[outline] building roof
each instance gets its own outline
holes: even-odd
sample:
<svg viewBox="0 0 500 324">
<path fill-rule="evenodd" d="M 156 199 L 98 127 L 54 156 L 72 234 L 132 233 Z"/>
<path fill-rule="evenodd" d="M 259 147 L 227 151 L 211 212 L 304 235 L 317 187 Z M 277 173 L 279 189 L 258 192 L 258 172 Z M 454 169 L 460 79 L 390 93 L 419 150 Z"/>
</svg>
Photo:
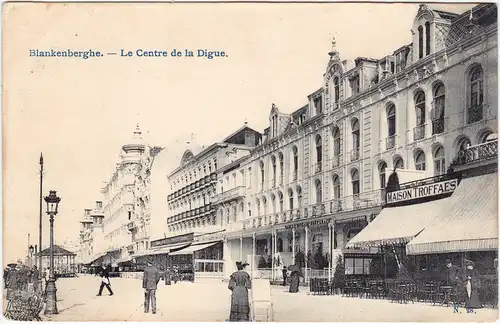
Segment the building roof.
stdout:
<svg viewBox="0 0 500 324">
<path fill-rule="evenodd" d="M 54 245 L 53 249 L 54 253 L 54 256 L 76 256 L 76 254 L 65 249 L 58 245 Z M 36 254 L 38 256 L 50 256 L 51 249 L 49 247 Z"/>
</svg>

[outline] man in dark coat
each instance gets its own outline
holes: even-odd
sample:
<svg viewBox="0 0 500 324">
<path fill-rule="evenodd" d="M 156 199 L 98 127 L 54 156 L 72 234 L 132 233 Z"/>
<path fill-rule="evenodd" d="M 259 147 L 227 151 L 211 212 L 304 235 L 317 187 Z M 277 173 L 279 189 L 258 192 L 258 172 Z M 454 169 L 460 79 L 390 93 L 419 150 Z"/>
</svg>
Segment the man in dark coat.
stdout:
<svg viewBox="0 0 500 324">
<path fill-rule="evenodd" d="M 160 273 L 157 267 L 148 262 L 148 267 L 144 270 L 142 286 L 145 290 L 144 294 L 145 292 L 144 312 L 147 313 L 149 312 L 149 305 L 151 300 L 152 313 L 155 314 L 156 312 L 156 291 L 158 283 L 160 279 Z"/>
<path fill-rule="evenodd" d="M 455 265 L 453 265 L 451 259 L 447 259 L 446 262 L 446 281 L 447 285 L 453 287 L 452 290 L 452 296 L 454 300 L 452 301 L 456 303 L 459 302 L 461 292 L 462 285 L 460 285 L 461 281 L 462 273 L 461 268 Z"/>
<path fill-rule="evenodd" d="M 97 296 L 101 296 L 102 294 L 103 288 L 106 287 L 110 294 L 109 296 L 113 296 L 114 294 L 111 288 L 109 277 L 109 269 L 104 265 L 103 264 L 101 271 L 100 270 L 101 284 Z"/>
<path fill-rule="evenodd" d="M 288 272 L 286 266 L 283 266 L 282 272 L 283 276 L 283 286 L 286 286 Z"/>
</svg>

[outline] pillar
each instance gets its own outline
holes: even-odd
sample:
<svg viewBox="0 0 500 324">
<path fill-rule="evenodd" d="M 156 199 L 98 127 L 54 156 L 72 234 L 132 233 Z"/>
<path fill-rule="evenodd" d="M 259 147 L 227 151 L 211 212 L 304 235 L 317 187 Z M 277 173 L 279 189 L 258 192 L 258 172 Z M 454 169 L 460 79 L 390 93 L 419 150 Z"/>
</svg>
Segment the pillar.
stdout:
<svg viewBox="0 0 500 324">
<path fill-rule="evenodd" d="M 331 279 L 332 275 L 332 271 L 333 251 L 333 237 L 332 228 L 332 224 L 331 221 L 328 225 L 329 242 L 328 249 L 329 258 L 328 269 L 328 276 L 329 280 Z"/>
<path fill-rule="evenodd" d="M 292 229 L 292 261 L 294 262 L 292 262 L 295 266 L 295 260 L 296 262 L 295 257 L 295 229 Z"/>
<path fill-rule="evenodd" d="M 254 272 L 255 266 L 255 233 L 253 233 L 252 238 L 252 258 L 251 273 L 251 277 L 253 280 L 255 271 Z"/>
<path fill-rule="evenodd" d="M 305 275 L 304 279 L 307 284 L 308 281 L 308 230 L 309 232 L 308 227 L 307 225 L 305 228 Z"/>
<path fill-rule="evenodd" d="M 240 250 L 239 257 L 240 261 L 243 261 L 243 238 L 244 237 L 240 236 Z"/>
<path fill-rule="evenodd" d="M 224 259 L 223 268 L 223 272 L 224 278 L 229 278 L 233 264 L 231 256 L 229 249 L 229 244 L 227 239 L 223 239 L 223 261 Z"/>
<path fill-rule="evenodd" d="M 274 230 L 272 230 L 271 235 L 271 280 L 274 281 L 275 279 L 275 268 L 274 264 L 275 252 L 275 241 Z"/>
</svg>

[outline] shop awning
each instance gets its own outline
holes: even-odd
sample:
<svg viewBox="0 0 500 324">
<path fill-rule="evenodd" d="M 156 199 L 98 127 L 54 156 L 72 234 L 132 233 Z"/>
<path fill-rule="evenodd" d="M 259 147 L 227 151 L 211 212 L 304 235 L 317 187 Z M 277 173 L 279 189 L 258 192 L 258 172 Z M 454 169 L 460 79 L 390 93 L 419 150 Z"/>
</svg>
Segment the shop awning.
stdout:
<svg viewBox="0 0 500 324">
<path fill-rule="evenodd" d="M 406 244 L 422 231 L 440 212 L 444 205 L 448 202 L 449 198 L 446 198 L 438 200 L 417 204 L 398 207 L 390 207 L 384 208 L 376 218 L 372 221 L 359 233 L 347 243 L 346 248 L 366 248 L 372 246 L 377 246 L 397 244 Z"/>
<path fill-rule="evenodd" d="M 159 247 L 155 249 L 152 249 L 148 251 L 140 253 L 138 253 L 132 256 L 134 258 L 144 256 L 150 256 L 155 255 L 166 254 L 170 253 L 171 250 L 182 248 L 183 248 L 190 245 L 185 243 L 181 243 L 179 244 L 175 244 Z"/>
<path fill-rule="evenodd" d="M 105 256 L 108 253 L 102 253 L 98 254 L 92 257 L 90 257 L 89 262 L 85 263 L 87 264 L 91 264 L 98 260 L 99 259 Z"/>
<path fill-rule="evenodd" d="M 498 249 L 498 217 L 497 198 L 498 192 L 497 173 L 463 179 L 451 197 L 447 199 L 447 206 L 422 233 L 409 243 L 406 248 L 408 254 L 425 254 L 459 252 L 493 250 Z"/>
<path fill-rule="evenodd" d="M 214 245 L 218 243 L 219 242 L 214 242 L 210 243 L 195 245 L 191 245 L 181 250 L 170 253 L 170 255 L 185 255 L 195 253 L 193 252 L 198 251 Z"/>
</svg>

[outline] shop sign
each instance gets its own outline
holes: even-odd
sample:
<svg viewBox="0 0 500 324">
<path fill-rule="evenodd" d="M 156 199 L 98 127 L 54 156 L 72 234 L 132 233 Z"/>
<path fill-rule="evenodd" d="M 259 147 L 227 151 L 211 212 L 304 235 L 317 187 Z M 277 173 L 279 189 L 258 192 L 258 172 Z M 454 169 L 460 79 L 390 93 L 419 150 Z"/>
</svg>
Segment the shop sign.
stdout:
<svg viewBox="0 0 500 324">
<path fill-rule="evenodd" d="M 169 237 L 157 240 L 151 242 L 151 248 L 160 246 L 176 244 L 183 243 L 189 243 L 193 242 L 194 234 L 195 233 L 187 233 L 189 234 L 185 234 L 172 237 Z"/>
<path fill-rule="evenodd" d="M 410 188 L 392 192 L 388 192 L 386 195 L 386 203 L 388 204 L 411 200 L 434 196 L 448 193 L 452 193 L 458 185 L 458 179 L 453 179 L 451 180 L 445 181 L 426 185 Z"/>
<path fill-rule="evenodd" d="M 224 233 L 210 233 L 212 234 L 207 234 L 201 235 L 194 237 L 194 242 L 207 242 L 222 241 L 224 238 Z"/>
<path fill-rule="evenodd" d="M 308 226 L 309 227 L 313 226 L 329 224 L 331 221 L 331 219 L 327 218 L 319 220 L 313 220 L 306 222 L 299 223 L 287 225 L 286 224 L 285 229 L 291 229 L 304 227 Z"/>
</svg>

